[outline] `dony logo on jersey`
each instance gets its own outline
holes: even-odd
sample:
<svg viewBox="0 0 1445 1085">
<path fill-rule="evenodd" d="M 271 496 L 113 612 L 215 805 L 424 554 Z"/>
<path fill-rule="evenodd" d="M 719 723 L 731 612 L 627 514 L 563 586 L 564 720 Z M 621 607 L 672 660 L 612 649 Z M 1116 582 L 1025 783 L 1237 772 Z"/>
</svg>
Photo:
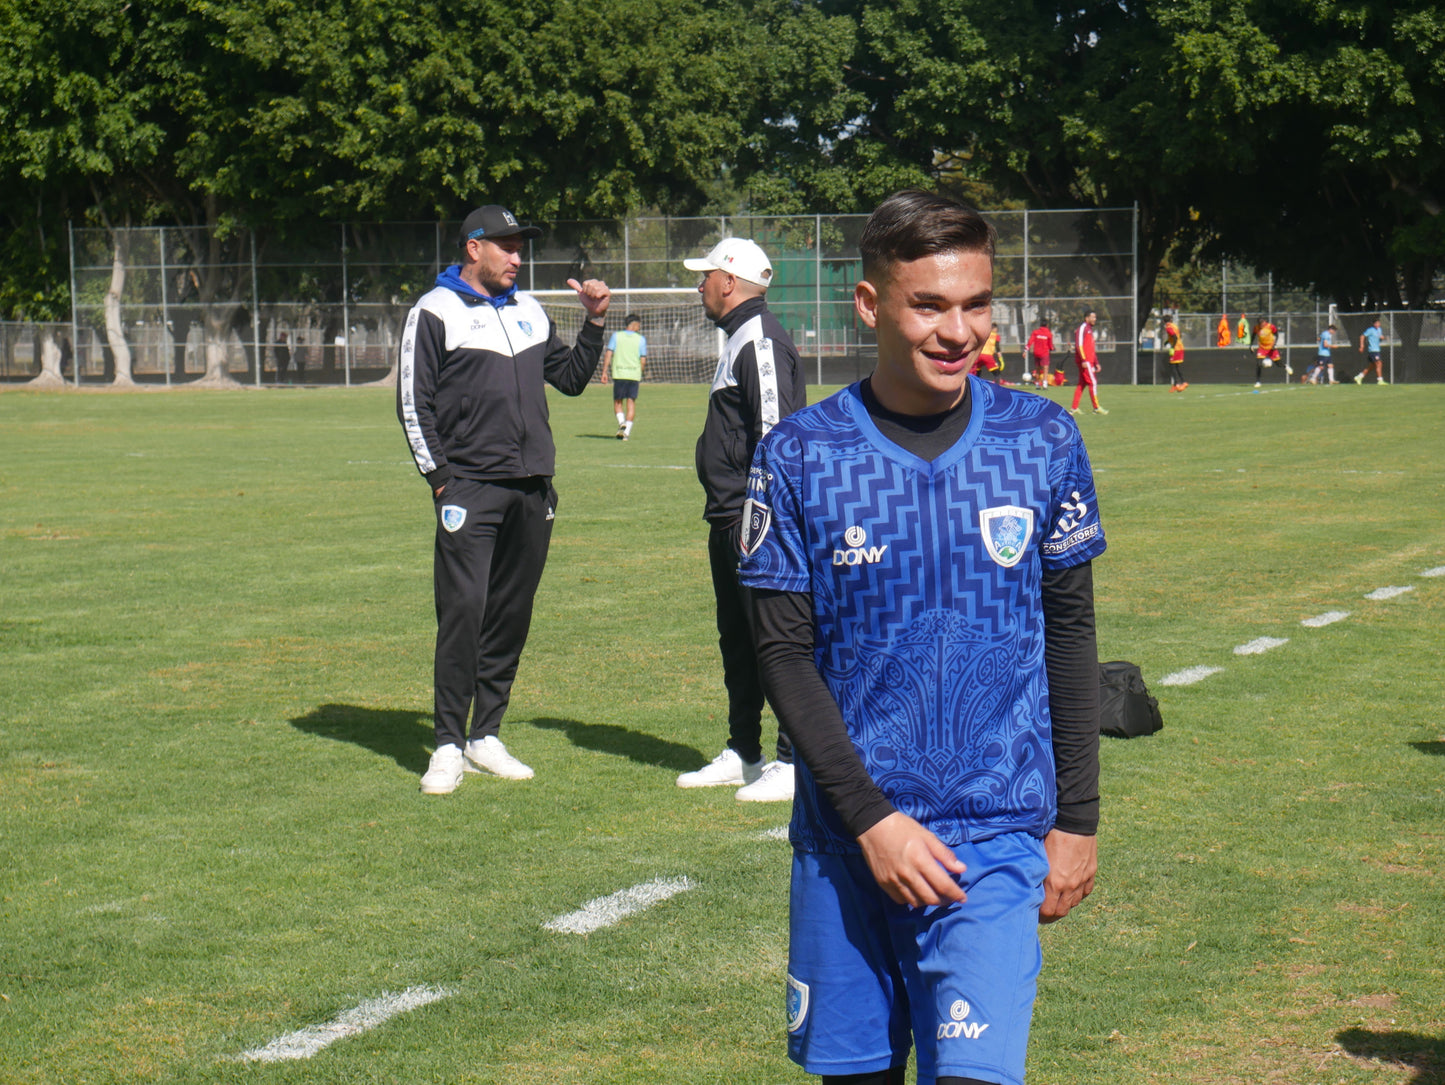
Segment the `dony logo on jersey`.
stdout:
<svg viewBox="0 0 1445 1085">
<path fill-rule="evenodd" d="M 953 1002 L 950 1008 L 950 1020 L 939 1024 L 936 1038 L 940 1040 L 957 1038 L 978 1039 L 990 1025 L 985 1023 L 967 1021 L 971 1008 L 967 1001 L 961 999 Z"/>
<path fill-rule="evenodd" d="M 862 564 L 873 564 L 881 561 L 888 547 L 887 543 L 881 546 L 866 546 L 868 533 L 860 526 L 854 525 L 845 530 L 843 537 L 844 548 L 834 548 L 832 565 L 837 566 L 856 566 Z"/>
<path fill-rule="evenodd" d="M 447 532 L 453 533 L 462 527 L 466 519 L 467 511 L 464 507 L 453 505 L 444 505 L 441 510 L 441 522 Z"/>
<path fill-rule="evenodd" d="M 981 510 L 980 515 L 980 528 L 987 552 L 995 563 L 1006 568 L 1014 567 L 1023 557 L 1033 530 L 1033 512 L 1029 509 L 1013 506 L 1002 506 Z"/>
</svg>

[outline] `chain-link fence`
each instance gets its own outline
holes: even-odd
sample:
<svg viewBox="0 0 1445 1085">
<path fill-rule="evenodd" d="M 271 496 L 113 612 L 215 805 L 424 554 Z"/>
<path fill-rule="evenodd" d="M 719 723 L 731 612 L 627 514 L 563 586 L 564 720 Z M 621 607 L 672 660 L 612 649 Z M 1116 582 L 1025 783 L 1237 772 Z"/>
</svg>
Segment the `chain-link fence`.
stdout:
<svg viewBox="0 0 1445 1085">
<path fill-rule="evenodd" d="M 65 355 L 65 380 L 76 382 L 137 382 L 364 383 L 388 376 L 407 311 L 456 255 L 457 222 L 323 225 L 300 236 L 239 229 L 229 233 L 173 227 L 71 231 L 73 320 L 61 328 L 8 327 L 0 379 L 25 380 L 45 370 L 46 343 Z M 540 293 L 565 335 L 578 321 L 578 309 L 565 284 L 568 278 L 603 277 L 613 289 L 615 312 L 654 311 L 649 343 L 653 379 L 710 380 L 718 345 L 694 292 L 698 278 L 681 264 L 727 236 L 753 237 L 768 252 L 776 273 L 767 298 L 808 362 L 810 379 L 835 384 L 870 371 L 876 346 L 856 316 L 851 295 L 861 271 L 857 247 L 866 215 L 805 215 L 550 222 L 525 251 L 519 286 Z M 1130 209 L 993 212 L 988 216 L 999 232 L 994 314 L 1005 346 L 1021 344 L 1041 318 L 1051 321 L 1064 341 L 1085 310 L 1097 309 L 1100 352 L 1125 352 L 1134 365 L 1135 212 Z"/>
</svg>

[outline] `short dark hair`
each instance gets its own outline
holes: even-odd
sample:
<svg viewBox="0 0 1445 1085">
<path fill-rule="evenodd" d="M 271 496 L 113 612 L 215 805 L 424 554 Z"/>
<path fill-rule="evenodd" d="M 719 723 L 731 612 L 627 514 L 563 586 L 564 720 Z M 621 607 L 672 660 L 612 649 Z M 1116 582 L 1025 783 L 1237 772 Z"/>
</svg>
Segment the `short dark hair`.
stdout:
<svg viewBox="0 0 1445 1085">
<path fill-rule="evenodd" d="M 624 327 L 635 322 L 641 324 L 642 320 L 640 315 L 635 314 L 628 314 L 624 321 Z"/>
<path fill-rule="evenodd" d="M 870 214 L 860 242 L 864 278 L 895 263 L 912 261 L 928 256 L 957 251 L 985 253 L 992 262 L 995 253 L 996 233 L 993 227 L 975 210 L 947 196 L 918 189 L 906 189 L 889 196 Z"/>
</svg>

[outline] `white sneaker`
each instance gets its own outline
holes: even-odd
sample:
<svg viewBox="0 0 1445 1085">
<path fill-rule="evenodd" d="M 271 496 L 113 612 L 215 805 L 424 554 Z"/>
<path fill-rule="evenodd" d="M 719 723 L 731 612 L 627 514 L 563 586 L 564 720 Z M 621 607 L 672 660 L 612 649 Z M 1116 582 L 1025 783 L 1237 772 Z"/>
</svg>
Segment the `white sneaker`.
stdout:
<svg viewBox="0 0 1445 1085">
<path fill-rule="evenodd" d="M 465 751 L 465 758 L 470 763 L 468 767 L 470 771 L 484 770 L 500 777 L 515 780 L 531 779 L 534 775 L 533 770 L 510 754 L 498 738 L 492 734 L 482 739 L 468 742 Z"/>
<path fill-rule="evenodd" d="M 709 764 L 698 770 L 682 774 L 677 779 L 677 786 L 681 788 L 694 788 L 720 786 L 734 786 L 752 784 L 762 776 L 766 762 L 761 758 L 755 763 L 747 763 L 729 746 Z"/>
<path fill-rule="evenodd" d="M 760 777 L 754 782 L 739 789 L 735 795 L 738 802 L 774 802 L 791 801 L 794 795 L 795 779 L 794 765 L 774 760 L 764 768 Z"/>
<path fill-rule="evenodd" d="M 1285 369 L 1286 378 L 1292 377 L 1294 370 L 1286 362 Z"/>
<path fill-rule="evenodd" d="M 438 748 L 431 757 L 428 770 L 421 778 L 420 789 L 423 794 L 448 794 L 455 790 L 462 778 L 464 772 L 465 760 L 462 749 L 454 744 L 447 744 Z"/>
<path fill-rule="evenodd" d="M 1354 382 L 1358 385 L 1362 385 L 1364 380 L 1364 375 L 1365 375 L 1362 371 L 1353 378 Z"/>
</svg>

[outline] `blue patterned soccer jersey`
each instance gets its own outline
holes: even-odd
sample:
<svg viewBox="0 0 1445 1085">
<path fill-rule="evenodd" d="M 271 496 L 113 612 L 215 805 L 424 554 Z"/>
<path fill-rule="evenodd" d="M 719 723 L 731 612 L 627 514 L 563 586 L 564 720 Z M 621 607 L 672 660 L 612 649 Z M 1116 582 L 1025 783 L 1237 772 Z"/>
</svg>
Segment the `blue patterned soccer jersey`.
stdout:
<svg viewBox="0 0 1445 1085">
<path fill-rule="evenodd" d="M 954 446 L 930 464 L 884 438 L 869 417 L 856 385 L 782 420 L 758 448 L 749 480 L 740 577 L 748 587 L 812 594 L 816 661 L 869 774 L 897 809 L 915 818 L 952 846 L 1020 830 L 1041 837 L 1051 828 L 1057 809 L 1044 656 L 1041 575 L 1087 562 L 1106 549 L 1090 465 L 1076 424 L 1047 398 L 970 379 L 972 414 L 965 433 Z M 853 851 L 857 847 L 800 763 L 791 837 L 803 851 Z"/>
</svg>

